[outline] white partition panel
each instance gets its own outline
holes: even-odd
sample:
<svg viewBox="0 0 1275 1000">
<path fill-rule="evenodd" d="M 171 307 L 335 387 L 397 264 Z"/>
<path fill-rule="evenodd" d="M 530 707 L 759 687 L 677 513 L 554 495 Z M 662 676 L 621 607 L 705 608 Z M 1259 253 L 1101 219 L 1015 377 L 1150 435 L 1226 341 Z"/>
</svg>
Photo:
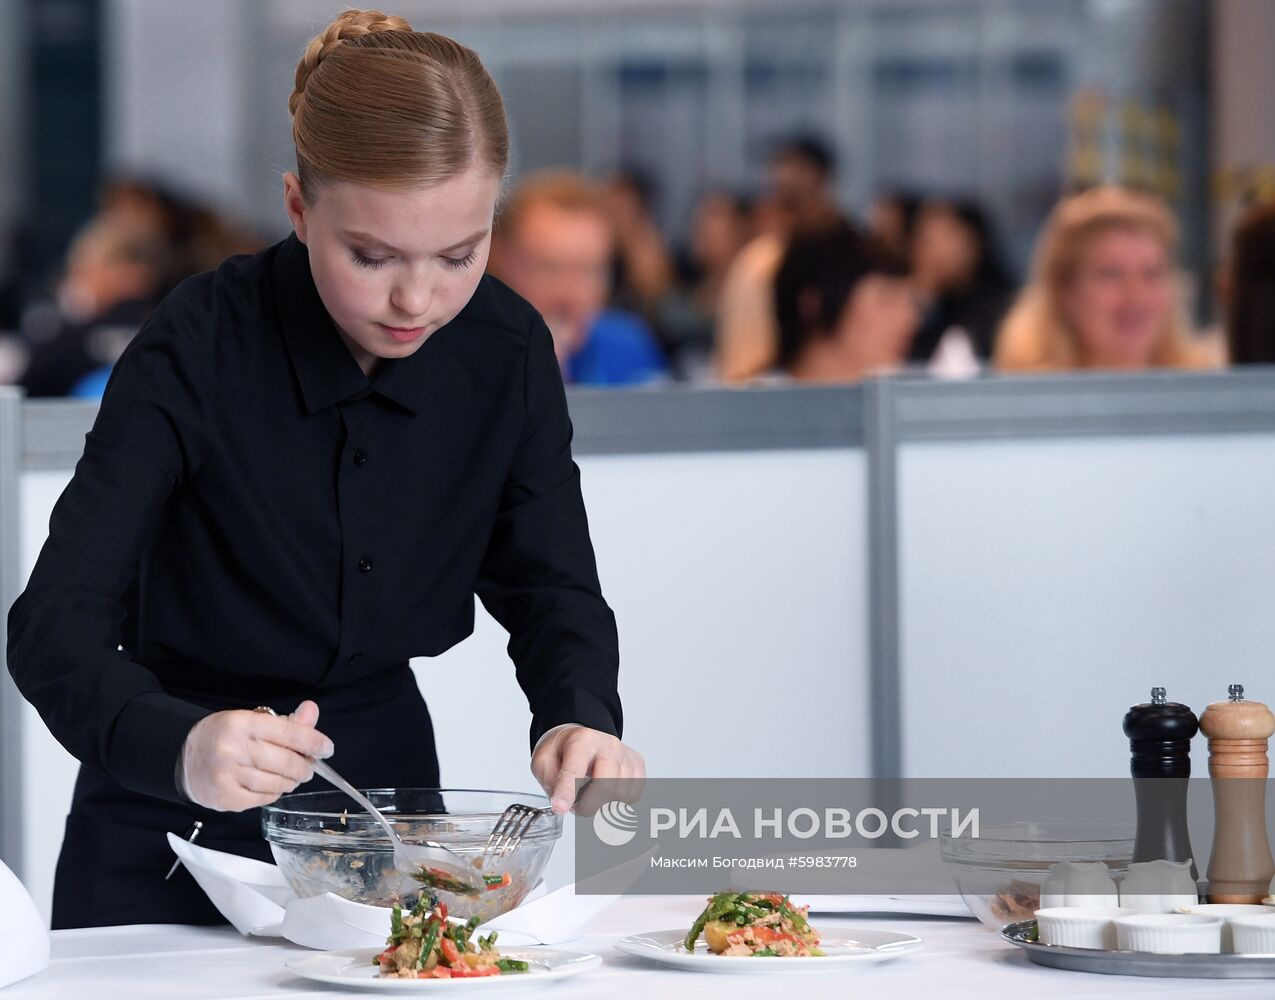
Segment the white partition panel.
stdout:
<svg viewBox="0 0 1275 1000">
<path fill-rule="evenodd" d="M 1129 749 L 1120 725 L 1129 705 L 1146 700 L 1153 684 L 1200 712 L 1208 701 L 1226 699 L 1228 682 L 1243 682 L 1252 699 L 1275 700 L 1275 614 L 1275 434 L 1251 434 L 920 443 L 902 445 L 898 462 L 903 740 L 905 775 L 913 777 L 981 776 L 1098 777 L 1128 775 Z M 1203 772 L 1203 745 L 1196 750 L 1197 769 Z"/>
<path fill-rule="evenodd" d="M 21 777 L 24 872 L 19 873 L 38 906 L 47 925 L 50 916 L 54 871 L 63 836 L 65 820 L 79 763 L 54 739 L 33 707 L 24 701 L 22 708 L 22 749 L 23 773 Z M 70 480 L 70 471 L 24 472 L 21 479 L 21 539 L 22 581 L 26 581 L 47 535 L 49 515 L 56 500 Z"/>
<path fill-rule="evenodd" d="M 791 759 L 722 735 L 752 724 L 798 730 L 811 755 L 802 772 L 816 777 L 868 776 L 869 760 L 864 460 L 861 451 L 838 449 L 585 457 L 579 461 L 604 591 L 617 616 L 622 652 L 621 690 L 626 714 L 626 738 L 645 755 L 652 776 L 775 777 L 791 773 Z M 528 711 L 505 651 L 505 633 L 480 607 L 474 636 L 440 658 L 413 661 L 435 719 L 444 784 L 534 790 L 528 767 Z M 25 881 L 48 918 L 54 869 L 76 766 L 27 705 L 24 716 Z M 70 474 L 64 471 L 23 474 L 23 580 L 28 574 L 47 532 L 48 513 Z M 572 840 L 568 834 L 546 875 L 554 885 L 568 881 L 572 872 Z M 386 734 L 388 753 L 397 735 L 410 742 L 410 734 Z"/>
<path fill-rule="evenodd" d="M 866 555 L 864 461 L 859 450 L 817 450 L 582 457 L 583 486 L 605 595 L 618 616 L 626 739 L 646 757 L 649 775 L 660 777 L 781 777 L 793 774 L 791 758 L 769 754 L 740 736 L 746 727 L 771 725 L 796 734 L 810 755 L 800 770 L 810 777 L 867 777 L 869 772 Z M 527 708 L 504 650 L 505 633 L 482 612 L 473 638 L 437 659 L 414 661 L 434 717 L 444 783 L 486 787 L 535 788 L 527 767 Z M 555 885 L 571 879 L 571 838 L 566 839 L 546 876 Z M 486 720 L 474 726 L 466 708 L 475 689 L 491 707 Z"/>
</svg>

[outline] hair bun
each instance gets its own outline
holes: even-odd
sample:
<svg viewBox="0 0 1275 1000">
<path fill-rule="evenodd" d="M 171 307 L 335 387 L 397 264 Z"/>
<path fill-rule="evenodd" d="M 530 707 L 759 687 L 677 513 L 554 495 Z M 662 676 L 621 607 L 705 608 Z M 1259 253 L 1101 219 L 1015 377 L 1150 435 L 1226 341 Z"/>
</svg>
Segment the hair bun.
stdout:
<svg viewBox="0 0 1275 1000">
<path fill-rule="evenodd" d="M 376 10 L 349 9 L 342 13 L 308 44 L 297 66 L 294 89 L 288 104 L 290 115 L 295 115 L 310 77 L 320 64 L 342 41 L 375 32 L 392 31 L 412 32 L 412 26 L 402 17 L 388 15 Z"/>
</svg>

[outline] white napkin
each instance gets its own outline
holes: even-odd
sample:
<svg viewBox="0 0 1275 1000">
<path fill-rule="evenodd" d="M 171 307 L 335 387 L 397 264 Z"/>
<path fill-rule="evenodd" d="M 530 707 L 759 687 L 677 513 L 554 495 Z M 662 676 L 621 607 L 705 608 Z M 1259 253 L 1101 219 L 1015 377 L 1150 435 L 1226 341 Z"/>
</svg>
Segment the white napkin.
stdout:
<svg viewBox="0 0 1275 1000">
<path fill-rule="evenodd" d="M 199 846 L 168 833 L 169 844 L 219 911 L 245 936 L 281 937 L 303 946 L 323 950 L 383 946 L 390 928 L 390 909 L 351 902 L 330 893 L 304 899 L 296 898 L 276 866 Z M 516 946 L 559 943 L 581 937 L 595 917 L 614 902 L 618 896 L 578 896 L 573 885 L 548 893 L 539 884 L 519 907 L 483 925 L 483 933 L 498 929 L 501 943 Z"/>
<path fill-rule="evenodd" d="M 535 899 L 530 897 L 517 907 L 482 925 L 483 933 L 499 931 L 499 945 L 520 946 L 558 944 L 574 940 L 585 935 L 595 919 L 619 899 L 619 895 L 577 895 L 575 884 L 570 884 Z"/>
<path fill-rule="evenodd" d="M 0 989 L 41 971 L 48 966 L 50 952 L 50 938 L 33 900 L 23 885 L 4 863 L 0 860 Z"/>
</svg>

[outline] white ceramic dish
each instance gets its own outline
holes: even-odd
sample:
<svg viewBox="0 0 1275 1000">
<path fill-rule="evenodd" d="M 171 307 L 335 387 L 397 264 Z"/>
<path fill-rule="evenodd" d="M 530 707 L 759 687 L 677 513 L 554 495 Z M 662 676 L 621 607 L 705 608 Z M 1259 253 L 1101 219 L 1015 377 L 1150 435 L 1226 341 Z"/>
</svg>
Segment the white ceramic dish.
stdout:
<svg viewBox="0 0 1275 1000">
<path fill-rule="evenodd" d="M 1161 859 L 1147 862 L 1131 863 L 1119 887 L 1119 905 L 1139 913 L 1174 913 L 1199 903 L 1197 887 L 1190 873 L 1191 860 L 1176 862 Z"/>
<path fill-rule="evenodd" d="M 668 930 L 630 936 L 620 940 L 616 946 L 620 951 L 670 967 L 693 971 L 755 975 L 775 974 L 788 975 L 846 970 L 852 967 L 887 961 L 915 951 L 923 945 L 922 940 L 910 934 L 865 928 L 848 928 L 821 934 L 820 947 L 826 955 L 817 957 L 774 957 L 728 956 L 711 954 L 702 940 L 697 943 L 693 953 L 688 953 L 683 946 L 686 930 Z"/>
<path fill-rule="evenodd" d="M 1235 954 L 1246 954 L 1275 955 L 1275 912 L 1234 917 L 1229 920 Z"/>
<path fill-rule="evenodd" d="M 1075 908 L 1114 908 L 1120 905 L 1116 883 L 1110 876 L 1108 865 L 1100 862 L 1059 862 L 1050 867 L 1048 876 L 1041 888 L 1041 909 Z"/>
<path fill-rule="evenodd" d="M 1041 943 L 1073 948 L 1114 949 L 1117 945 L 1114 921 L 1117 917 L 1132 915 L 1134 910 L 1120 907 L 1055 907 L 1038 910 L 1035 915 L 1039 929 L 1039 939 Z"/>
<path fill-rule="evenodd" d="M 523 949 L 500 949 L 502 957 L 527 961 L 531 966 L 528 972 L 478 978 L 448 979 L 411 979 L 381 978 L 372 961 L 384 948 L 362 948 L 311 954 L 292 959 L 285 963 L 290 971 L 304 978 L 349 989 L 399 992 L 464 991 L 473 990 L 485 993 L 505 989 L 522 989 L 576 975 L 598 967 L 603 962 L 599 955 L 561 951 L 545 948 Z"/>
<path fill-rule="evenodd" d="M 1233 918 L 1255 916 L 1272 913 L 1272 908 L 1257 904 L 1222 904 L 1199 903 L 1182 908 L 1181 912 L 1195 913 L 1219 917 L 1224 921 L 1222 936 L 1222 953 L 1229 954 L 1234 952 L 1231 925 Z"/>
<path fill-rule="evenodd" d="M 1195 914 L 1167 914 L 1141 914 L 1116 918 L 1117 945 L 1120 950 L 1161 954 L 1217 954 L 1221 952 L 1222 918 Z"/>
</svg>

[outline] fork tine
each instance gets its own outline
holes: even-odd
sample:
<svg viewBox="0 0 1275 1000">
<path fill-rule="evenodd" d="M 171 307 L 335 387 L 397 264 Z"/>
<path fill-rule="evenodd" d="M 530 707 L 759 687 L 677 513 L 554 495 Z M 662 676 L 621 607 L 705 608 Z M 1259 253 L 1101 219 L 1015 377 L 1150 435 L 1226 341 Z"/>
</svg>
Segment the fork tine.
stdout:
<svg viewBox="0 0 1275 1000">
<path fill-rule="evenodd" d="M 506 808 L 498 819 L 490 835 L 480 858 L 480 867 L 489 857 L 500 858 L 517 849 L 522 839 L 538 819 L 553 810 L 533 807 L 519 803 L 515 803 Z"/>
<path fill-rule="evenodd" d="M 499 848 L 504 842 L 511 828 L 517 813 L 518 805 L 511 805 L 502 812 L 495 825 L 484 849 L 482 857 L 484 862 L 488 855 L 499 856 Z"/>
<path fill-rule="evenodd" d="M 493 849 L 493 845 L 499 842 L 502 838 L 505 830 L 509 821 L 510 812 L 508 808 L 501 813 L 494 826 L 482 853 L 481 858 L 483 861 Z"/>
<path fill-rule="evenodd" d="M 529 810 L 523 814 L 522 821 L 517 830 L 516 835 L 512 843 L 507 846 L 507 853 L 517 849 L 523 838 L 537 820 L 539 816 L 537 812 Z"/>
<path fill-rule="evenodd" d="M 506 811 L 509 816 L 509 822 L 503 838 L 497 849 L 497 857 L 502 857 L 514 849 L 521 838 L 521 828 L 524 821 L 527 807 L 520 804 L 515 804 Z"/>
<path fill-rule="evenodd" d="M 519 811 L 518 822 L 511 837 L 505 843 L 502 855 L 516 850 L 525 836 L 536 822 L 544 815 L 545 810 L 524 806 Z"/>
</svg>

